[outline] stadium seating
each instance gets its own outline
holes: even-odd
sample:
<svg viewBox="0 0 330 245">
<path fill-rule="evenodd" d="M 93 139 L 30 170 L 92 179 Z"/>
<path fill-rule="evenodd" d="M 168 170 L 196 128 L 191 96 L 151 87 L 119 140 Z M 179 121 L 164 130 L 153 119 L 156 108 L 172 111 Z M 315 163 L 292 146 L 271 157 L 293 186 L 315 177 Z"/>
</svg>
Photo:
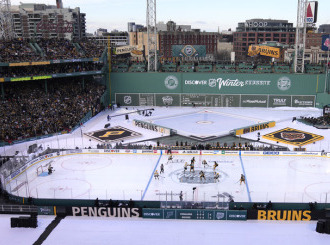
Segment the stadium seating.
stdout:
<svg viewBox="0 0 330 245">
<path fill-rule="evenodd" d="M 311 64 L 307 64 L 306 63 L 305 68 L 306 73 L 315 74 L 324 73 L 325 71 L 325 67 L 321 65 Z"/>
<path fill-rule="evenodd" d="M 112 72 L 127 72 L 129 68 L 130 67 L 126 64 L 124 63 L 120 63 L 118 64 L 113 64 L 112 67 Z"/>
<path fill-rule="evenodd" d="M 194 72 L 194 65 L 192 64 L 181 64 L 179 68 L 179 72 Z"/>
<path fill-rule="evenodd" d="M 213 71 L 213 67 L 212 64 L 199 64 L 196 69 L 198 73 L 199 72 L 211 72 Z"/>
<path fill-rule="evenodd" d="M 286 64 L 274 64 L 274 72 L 277 73 L 290 73 L 290 66 Z"/>
<path fill-rule="evenodd" d="M 175 63 L 165 63 L 161 65 L 161 71 L 164 72 L 175 72 L 177 71 L 177 67 Z"/>
<path fill-rule="evenodd" d="M 257 65 L 257 68 L 256 69 L 257 73 L 270 73 L 274 72 L 272 70 L 272 66 L 267 64 L 260 64 L 262 65 Z"/>
<path fill-rule="evenodd" d="M 129 71 L 132 72 L 146 72 L 147 68 L 145 63 L 141 62 L 142 63 L 133 63 L 130 68 Z"/>
<path fill-rule="evenodd" d="M 244 63 L 240 63 L 238 67 L 238 72 L 241 73 L 254 73 L 254 65 L 252 64 Z"/>
<path fill-rule="evenodd" d="M 220 64 L 216 64 L 215 69 L 216 72 L 223 73 L 232 73 L 236 72 L 236 69 L 235 64 L 227 63 L 224 63 Z"/>
</svg>

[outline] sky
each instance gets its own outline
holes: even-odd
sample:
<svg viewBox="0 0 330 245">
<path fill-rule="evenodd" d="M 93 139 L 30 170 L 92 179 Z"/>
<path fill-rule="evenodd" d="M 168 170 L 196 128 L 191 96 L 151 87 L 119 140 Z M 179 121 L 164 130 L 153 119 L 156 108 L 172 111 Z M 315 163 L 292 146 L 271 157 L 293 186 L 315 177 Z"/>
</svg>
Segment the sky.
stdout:
<svg viewBox="0 0 330 245">
<path fill-rule="evenodd" d="M 235 30 L 238 22 L 245 22 L 245 20 L 255 18 L 288 20 L 288 21 L 296 24 L 298 0 L 278 0 L 274 1 L 250 0 L 233 0 L 229 1 L 217 0 L 157 0 L 157 22 L 161 21 L 166 22 L 171 20 L 179 24 L 191 25 L 194 29 L 198 28 L 207 31 L 221 31 L 230 29 Z M 86 13 L 87 27 L 87 32 L 93 33 L 97 28 L 105 28 L 109 31 L 116 29 L 120 31 L 127 31 L 127 22 L 133 22 L 144 25 L 146 24 L 146 6 L 147 0 L 63 0 L 63 6 L 73 8 L 80 7 L 82 13 Z M 330 16 L 328 12 L 330 8 L 330 0 L 319 0 L 319 6 L 317 27 L 321 24 L 330 24 Z M 25 3 L 42 3 L 55 5 L 57 0 L 11 0 L 11 5 L 19 5 L 20 2 Z"/>
</svg>

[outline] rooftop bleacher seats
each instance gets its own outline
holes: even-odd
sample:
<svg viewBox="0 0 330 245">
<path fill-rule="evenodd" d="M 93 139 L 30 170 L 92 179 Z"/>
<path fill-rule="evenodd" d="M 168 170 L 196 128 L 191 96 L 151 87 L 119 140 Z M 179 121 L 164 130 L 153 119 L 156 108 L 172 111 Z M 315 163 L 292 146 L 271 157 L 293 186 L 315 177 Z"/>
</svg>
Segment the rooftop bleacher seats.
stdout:
<svg viewBox="0 0 330 245">
<path fill-rule="evenodd" d="M 130 68 L 130 72 L 146 72 L 147 68 L 146 70 L 146 64 L 141 62 L 142 63 L 136 63 L 132 64 Z"/>
<path fill-rule="evenodd" d="M 228 64 L 225 63 L 221 64 L 216 64 L 215 69 L 216 72 L 223 73 L 232 73 L 236 72 L 236 69 L 235 64 Z"/>
<path fill-rule="evenodd" d="M 273 72 L 272 67 L 271 65 L 267 64 L 259 64 L 261 65 L 257 65 L 256 71 L 259 73 L 271 73 Z"/>
</svg>

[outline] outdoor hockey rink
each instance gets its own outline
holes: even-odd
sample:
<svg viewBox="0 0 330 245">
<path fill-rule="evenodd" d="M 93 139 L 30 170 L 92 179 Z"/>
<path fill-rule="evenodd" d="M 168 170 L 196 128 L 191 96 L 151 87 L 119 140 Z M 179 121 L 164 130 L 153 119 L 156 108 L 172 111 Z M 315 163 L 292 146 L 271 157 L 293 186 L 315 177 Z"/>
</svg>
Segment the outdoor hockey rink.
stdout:
<svg viewBox="0 0 330 245">
<path fill-rule="evenodd" d="M 142 200 L 179 201 L 179 194 L 182 190 L 184 201 L 210 201 L 217 202 L 227 201 L 230 194 L 235 201 L 246 202 L 265 202 L 269 200 L 273 202 L 327 202 L 330 197 L 330 161 L 327 157 L 269 156 L 191 155 L 174 155 L 173 162 L 168 163 L 168 155 L 140 153 L 133 154 L 115 153 L 76 153 L 57 156 L 36 163 L 8 183 L 6 189 L 10 189 L 12 193 L 20 196 L 42 198 L 60 198 L 114 200 Z M 183 168 L 186 161 L 189 165 L 192 157 L 196 158 L 195 173 L 189 172 L 190 166 L 184 173 Z M 214 181 L 213 161 L 217 161 L 219 165 L 216 170 L 220 175 L 219 183 Z M 159 180 L 154 178 L 153 174 L 156 168 L 159 173 L 161 164 L 164 164 L 165 173 L 160 175 Z M 240 174 L 246 174 L 246 184 L 239 185 Z M 47 167 L 50 162 L 55 171 L 49 176 L 47 172 Z M 205 171 L 206 180 L 200 180 L 199 173 L 201 169 Z M 208 166 L 204 167 L 201 163 L 204 159 L 208 162 Z M 39 166 L 43 166 L 43 174 Z"/>
</svg>

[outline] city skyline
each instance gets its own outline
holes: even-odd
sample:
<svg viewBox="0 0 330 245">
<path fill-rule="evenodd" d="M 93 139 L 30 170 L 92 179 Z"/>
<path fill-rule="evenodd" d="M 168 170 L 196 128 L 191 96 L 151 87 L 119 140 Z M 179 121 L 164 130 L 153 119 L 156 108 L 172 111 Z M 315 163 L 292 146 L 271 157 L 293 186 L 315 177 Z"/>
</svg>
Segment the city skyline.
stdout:
<svg viewBox="0 0 330 245">
<path fill-rule="evenodd" d="M 256 0 L 245 1 L 241 0 L 225 1 L 205 0 L 201 2 L 194 0 L 157 0 L 157 22 L 165 22 L 172 20 L 178 24 L 191 25 L 193 29 L 198 29 L 216 32 L 230 29 L 235 31 L 238 23 L 250 19 L 260 18 L 261 19 L 274 19 L 287 20 L 296 26 L 298 0 L 289 0 L 291 1 L 279 0 L 275 3 Z M 63 0 L 63 8 L 71 8 L 80 7 L 80 11 L 86 14 L 86 25 L 88 33 L 93 33 L 99 28 L 104 28 L 110 31 L 115 29 L 121 31 L 127 31 L 127 22 L 133 22 L 144 25 L 146 24 L 146 0 L 95 0 L 91 1 L 81 0 Z M 318 20 L 316 24 L 318 26 L 322 24 L 330 24 L 330 17 L 327 13 L 327 9 L 330 9 L 330 1 L 323 0 L 319 0 Z M 21 3 L 36 3 L 52 5 L 56 5 L 56 0 L 12 0 L 11 5 L 18 5 Z"/>
</svg>

